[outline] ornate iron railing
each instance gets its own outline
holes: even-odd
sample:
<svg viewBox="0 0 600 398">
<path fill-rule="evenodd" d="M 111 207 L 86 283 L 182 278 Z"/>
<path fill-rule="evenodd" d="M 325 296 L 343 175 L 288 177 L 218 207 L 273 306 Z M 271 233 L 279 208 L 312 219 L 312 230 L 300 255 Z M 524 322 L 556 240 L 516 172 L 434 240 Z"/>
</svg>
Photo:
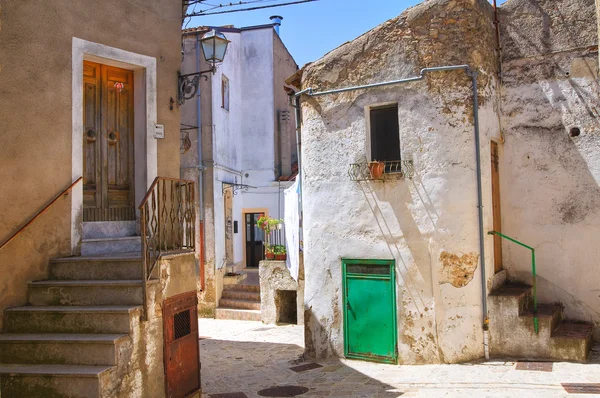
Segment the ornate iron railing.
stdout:
<svg viewBox="0 0 600 398">
<path fill-rule="evenodd" d="M 368 162 L 364 161 L 365 162 L 353 163 L 349 165 L 348 174 L 352 181 L 361 181 L 384 180 L 394 178 L 399 178 L 406 177 L 410 178 L 414 175 L 413 160 L 405 160 L 403 161 L 400 160 L 396 161 L 385 161 L 382 175 L 377 177 L 377 173 L 372 172 Z"/>
<path fill-rule="evenodd" d="M 156 177 L 141 203 L 139 207 L 141 224 L 143 277 L 144 283 L 144 309 L 143 320 L 147 315 L 147 284 L 161 255 L 168 253 L 185 252 L 195 251 L 195 189 L 193 181 L 173 178 Z"/>
</svg>

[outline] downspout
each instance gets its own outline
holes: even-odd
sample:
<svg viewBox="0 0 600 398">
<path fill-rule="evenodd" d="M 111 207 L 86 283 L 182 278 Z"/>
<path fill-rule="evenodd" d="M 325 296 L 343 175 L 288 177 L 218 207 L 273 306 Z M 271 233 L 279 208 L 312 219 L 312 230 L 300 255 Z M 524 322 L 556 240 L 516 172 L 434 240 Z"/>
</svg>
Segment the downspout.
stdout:
<svg viewBox="0 0 600 398">
<path fill-rule="evenodd" d="M 198 187 L 199 219 L 200 227 L 199 236 L 201 240 L 200 243 L 200 272 L 204 273 L 205 242 L 204 235 L 204 203 L 203 192 L 204 170 L 202 154 L 202 128 L 201 105 L 201 90 L 198 88 L 196 99 L 196 115 L 197 137 L 197 157 Z M 201 64 L 200 55 L 200 39 L 199 34 L 196 34 L 195 53 L 196 51 L 196 70 L 200 71 Z M 204 290 L 205 279 L 204 274 L 201 277 L 201 289 Z"/>
<path fill-rule="evenodd" d="M 425 68 L 421 69 L 419 76 L 408 78 L 364 85 L 324 91 L 320 92 L 313 92 L 313 88 L 308 88 L 291 95 L 295 100 L 294 107 L 296 111 L 296 135 L 298 151 L 298 158 L 299 172 L 298 176 L 300 189 L 299 202 L 300 219 L 302 219 L 302 203 L 301 199 L 302 191 L 302 178 L 300 158 L 301 158 L 300 126 L 301 108 L 300 97 L 305 94 L 312 97 L 345 92 L 413 82 L 423 80 L 426 73 L 431 72 L 437 72 L 457 70 L 463 69 L 472 80 L 475 151 L 477 188 L 478 222 L 479 236 L 479 246 L 481 265 L 481 289 L 482 311 L 482 324 L 484 343 L 484 351 L 485 359 L 489 359 L 489 323 L 487 305 L 487 295 L 484 242 L 483 209 L 482 191 L 480 137 L 478 107 L 478 95 L 477 80 L 478 72 L 470 68 L 470 65 L 455 65 L 453 66 L 448 66 Z"/>
</svg>

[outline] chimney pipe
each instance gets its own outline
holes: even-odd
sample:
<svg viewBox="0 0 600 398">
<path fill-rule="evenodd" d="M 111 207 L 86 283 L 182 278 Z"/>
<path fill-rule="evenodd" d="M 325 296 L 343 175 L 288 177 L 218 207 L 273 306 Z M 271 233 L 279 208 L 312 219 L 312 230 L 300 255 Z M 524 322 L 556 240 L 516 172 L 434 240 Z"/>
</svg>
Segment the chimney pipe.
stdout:
<svg viewBox="0 0 600 398">
<path fill-rule="evenodd" d="M 283 18 L 282 16 L 275 15 L 270 17 L 270 20 L 273 21 L 274 28 L 277 34 L 279 35 L 280 31 L 281 22 Z"/>
</svg>

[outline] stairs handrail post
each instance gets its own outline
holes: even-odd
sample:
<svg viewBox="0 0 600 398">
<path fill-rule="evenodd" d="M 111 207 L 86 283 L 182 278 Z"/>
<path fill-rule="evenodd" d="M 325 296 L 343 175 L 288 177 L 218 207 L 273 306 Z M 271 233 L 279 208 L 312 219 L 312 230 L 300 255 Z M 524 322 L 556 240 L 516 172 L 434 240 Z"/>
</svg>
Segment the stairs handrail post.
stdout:
<svg viewBox="0 0 600 398">
<path fill-rule="evenodd" d="M 519 241 L 515 239 L 505 235 L 499 232 L 491 230 L 493 231 L 488 231 L 488 235 L 496 235 L 528 249 L 531 251 L 532 271 L 532 282 L 533 304 L 533 313 L 534 329 L 537 335 L 539 332 L 539 323 L 537 313 L 537 277 L 536 273 L 535 252 L 534 248 Z"/>
</svg>

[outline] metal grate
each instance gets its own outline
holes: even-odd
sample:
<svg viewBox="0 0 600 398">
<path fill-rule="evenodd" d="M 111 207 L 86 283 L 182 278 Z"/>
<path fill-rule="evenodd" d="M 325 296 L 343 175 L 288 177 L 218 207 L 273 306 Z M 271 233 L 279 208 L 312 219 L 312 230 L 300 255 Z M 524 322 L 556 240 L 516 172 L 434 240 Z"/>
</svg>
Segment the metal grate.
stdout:
<svg viewBox="0 0 600 398">
<path fill-rule="evenodd" d="M 412 160 L 399 161 L 384 161 L 384 170 L 382 175 L 379 179 L 372 173 L 368 162 L 364 161 L 359 163 L 353 163 L 349 165 L 348 173 L 350 180 L 355 181 L 385 180 L 392 178 L 402 178 L 406 177 L 411 178 L 414 176 L 414 168 Z"/>
<path fill-rule="evenodd" d="M 566 392 L 570 394 L 600 394 L 600 383 L 561 383 Z"/>
<path fill-rule="evenodd" d="M 298 373 L 306 371 L 311 370 L 317 369 L 322 367 L 323 366 L 317 363 L 307 363 L 307 364 L 291 367 L 290 366 L 290 370 L 291 370 Z"/>
<path fill-rule="evenodd" d="M 174 340 L 181 338 L 190 334 L 191 332 L 190 313 L 189 309 L 178 313 L 174 315 Z"/>
<path fill-rule="evenodd" d="M 519 361 L 516 365 L 516 370 L 542 371 L 545 372 L 552 372 L 553 368 L 553 362 L 537 362 Z"/>
<path fill-rule="evenodd" d="M 304 394 L 309 391 L 309 388 L 303 386 L 285 385 L 283 386 L 276 386 L 261 390 L 256 393 L 260 396 L 267 397 L 293 397 Z"/>
</svg>

